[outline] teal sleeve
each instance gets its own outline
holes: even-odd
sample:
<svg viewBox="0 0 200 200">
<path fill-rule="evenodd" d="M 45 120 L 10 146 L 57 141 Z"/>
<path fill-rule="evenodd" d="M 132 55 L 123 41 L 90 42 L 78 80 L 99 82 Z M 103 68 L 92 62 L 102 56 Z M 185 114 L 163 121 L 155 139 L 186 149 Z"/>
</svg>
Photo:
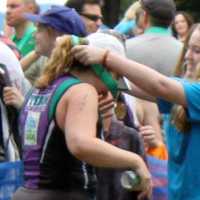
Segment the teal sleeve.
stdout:
<svg viewBox="0 0 200 200">
<path fill-rule="evenodd" d="M 186 98 L 187 104 L 187 108 L 188 116 L 189 120 L 194 121 L 200 121 L 200 83 L 198 82 L 191 83 L 187 82 L 183 82 L 183 86 Z"/>
<path fill-rule="evenodd" d="M 163 114 L 169 114 L 171 111 L 173 104 L 160 98 L 157 99 L 157 104 L 160 112 Z"/>
</svg>

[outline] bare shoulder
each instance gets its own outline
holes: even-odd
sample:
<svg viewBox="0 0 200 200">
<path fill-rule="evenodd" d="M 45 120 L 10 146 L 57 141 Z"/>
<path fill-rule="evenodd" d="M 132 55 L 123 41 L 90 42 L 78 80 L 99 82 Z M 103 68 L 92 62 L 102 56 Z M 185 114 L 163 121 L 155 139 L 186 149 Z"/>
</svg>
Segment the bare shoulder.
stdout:
<svg viewBox="0 0 200 200">
<path fill-rule="evenodd" d="M 63 131 L 64 129 L 64 124 L 65 122 L 66 114 L 68 114 L 68 116 L 73 116 L 73 118 L 77 115 L 81 116 L 79 115 L 84 112 L 84 115 L 87 115 L 89 110 L 97 110 L 98 104 L 98 95 L 96 90 L 92 85 L 85 83 L 79 83 L 81 84 L 74 85 L 67 90 L 62 97 L 59 102 L 57 106 L 56 113 L 56 119 L 59 126 Z"/>
<path fill-rule="evenodd" d="M 97 91 L 96 91 L 95 87 L 89 84 L 85 83 L 82 83 L 75 85 L 70 88 L 65 92 L 64 97 L 68 99 L 81 99 L 86 96 L 94 97 L 94 98 L 98 97 Z"/>
<path fill-rule="evenodd" d="M 74 85 L 67 90 L 64 94 L 59 103 L 63 105 L 63 104 L 67 105 L 76 103 L 79 104 L 82 102 L 88 103 L 86 102 L 90 103 L 98 100 L 98 95 L 96 90 L 92 85 L 85 83 L 82 83 Z"/>
<path fill-rule="evenodd" d="M 156 103 L 144 100 L 139 99 L 138 101 L 142 110 L 143 116 L 143 123 L 149 123 L 151 121 L 157 122 L 160 117 L 160 115 L 158 107 Z"/>
</svg>

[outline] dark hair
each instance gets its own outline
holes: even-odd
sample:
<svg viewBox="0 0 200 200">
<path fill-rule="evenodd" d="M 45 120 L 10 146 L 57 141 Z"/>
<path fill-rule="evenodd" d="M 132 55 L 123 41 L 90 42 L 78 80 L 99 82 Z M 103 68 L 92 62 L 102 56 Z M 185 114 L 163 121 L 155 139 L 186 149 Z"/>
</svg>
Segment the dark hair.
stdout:
<svg viewBox="0 0 200 200">
<path fill-rule="evenodd" d="M 171 23 L 174 18 L 175 13 L 176 9 L 176 6 L 173 0 L 141 0 L 141 5 L 143 9 L 147 12 L 150 17 L 150 21 L 152 25 L 157 26 L 166 27 L 170 26 Z"/>
<path fill-rule="evenodd" d="M 174 18 L 174 20 L 172 24 L 172 31 L 173 35 L 177 38 L 178 35 L 176 34 L 178 34 L 175 28 L 175 20 L 176 16 L 181 15 L 184 17 L 188 25 L 189 30 L 193 24 L 194 23 L 193 18 L 189 13 L 182 11 L 178 11 L 180 12 L 177 12 Z"/>
<path fill-rule="evenodd" d="M 167 28 L 170 26 L 171 22 L 169 21 L 162 20 L 159 18 L 157 18 L 150 16 L 150 21 L 152 26 L 158 26 L 162 27 Z"/>
<path fill-rule="evenodd" d="M 100 6 L 102 5 L 102 1 L 100 0 L 68 0 L 65 4 L 65 6 L 67 6 L 71 8 L 73 8 L 79 13 L 81 13 L 83 10 L 84 5 L 87 4 L 96 4 Z"/>
</svg>

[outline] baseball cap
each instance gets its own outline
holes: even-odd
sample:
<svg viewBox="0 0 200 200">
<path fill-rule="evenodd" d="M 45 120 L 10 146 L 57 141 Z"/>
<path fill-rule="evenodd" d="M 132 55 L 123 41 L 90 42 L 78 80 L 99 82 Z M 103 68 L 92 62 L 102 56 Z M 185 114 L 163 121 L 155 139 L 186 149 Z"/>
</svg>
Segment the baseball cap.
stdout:
<svg viewBox="0 0 200 200">
<path fill-rule="evenodd" d="M 56 5 L 52 6 L 45 12 L 41 14 L 31 14 L 27 13 L 23 15 L 26 19 L 35 23 L 38 23 L 46 25 L 51 27 L 57 31 L 61 33 L 72 34 L 82 37 L 83 37 L 87 35 L 85 26 L 81 18 L 77 12 L 74 9 L 66 7 L 67 6 L 54 6 Z"/>
<path fill-rule="evenodd" d="M 174 18 L 176 10 L 176 6 L 174 1 L 172 0 L 140 0 L 140 2 L 144 10 L 151 15 L 151 16 L 170 23 Z"/>
</svg>

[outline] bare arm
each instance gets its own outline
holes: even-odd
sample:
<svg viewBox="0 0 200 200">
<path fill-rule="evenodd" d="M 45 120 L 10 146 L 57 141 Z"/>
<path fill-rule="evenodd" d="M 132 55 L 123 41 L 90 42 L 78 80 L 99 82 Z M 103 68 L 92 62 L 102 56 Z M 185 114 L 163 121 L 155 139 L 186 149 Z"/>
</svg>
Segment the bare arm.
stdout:
<svg viewBox="0 0 200 200">
<path fill-rule="evenodd" d="M 159 159 L 166 160 L 168 157 L 168 155 L 166 147 L 163 141 L 163 137 L 161 131 L 159 116 L 160 115 L 156 104 L 151 102 L 137 99 L 137 108 L 138 106 L 138 105 L 142 108 L 138 111 L 142 112 L 138 114 L 143 117 L 138 119 L 140 119 L 141 126 L 139 128 L 139 132 L 143 138 L 146 151 L 149 155 L 156 157 Z"/>
<path fill-rule="evenodd" d="M 141 105 L 143 109 L 144 114 L 143 116 L 143 120 L 142 124 L 146 126 L 147 125 L 151 125 L 155 132 L 155 136 L 161 143 L 163 140 L 163 138 L 161 133 L 160 120 L 160 114 L 158 108 L 156 104 L 148 101 L 140 100 L 142 99 L 137 99 L 137 100 Z"/>
<path fill-rule="evenodd" d="M 23 58 L 20 60 L 20 63 L 22 67 L 23 71 L 25 71 L 36 61 L 37 61 L 40 56 L 34 51 L 31 52 Z"/>
<path fill-rule="evenodd" d="M 177 81 L 169 78 L 146 66 L 119 56 L 115 54 L 111 53 L 110 53 L 107 59 L 107 64 L 111 69 L 115 70 L 120 74 L 125 76 L 131 81 L 145 91 L 151 95 L 156 97 L 160 97 L 168 101 L 176 103 L 181 105 L 186 106 L 186 100 L 183 88 L 181 84 Z"/>
<path fill-rule="evenodd" d="M 60 126 L 64 128 L 65 136 L 67 145 L 72 154 L 78 159 L 86 162 L 94 166 L 99 167 L 119 168 L 124 169 L 132 169 L 137 171 L 141 177 L 145 186 L 149 188 L 150 183 L 148 183 L 147 179 L 150 180 L 150 175 L 142 159 L 136 154 L 118 148 L 96 137 L 96 126 L 98 118 L 98 96 L 95 89 L 91 86 L 86 84 L 80 84 L 71 88 L 62 99 L 58 106 L 57 111 L 60 115 L 60 109 L 64 110 L 63 109 L 63 104 L 67 108 L 65 112 L 65 119 Z M 58 123 L 62 121 L 57 116 Z"/>
<path fill-rule="evenodd" d="M 98 96 L 95 89 L 91 86 L 81 85 L 71 90 L 67 100 L 68 102 L 66 115 L 65 120 L 65 135 L 67 144 L 70 150 L 78 159 L 83 160 L 95 166 L 102 167 L 128 168 L 133 168 L 137 167 L 136 161 L 141 160 L 139 156 L 117 148 L 101 140 L 96 137 L 96 126 L 98 118 Z M 118 161 L 121 160 L 121 162 Z"/>
<path fill-rule="evenodd" d="M 102 63 L 104 60 L 107 67 L 112 70 L 123 76 L 127 77 L 129 80 L 152 96 L 156 97 L 160 97 L 168 101 L 178 104 L 182 105 L 186 108 L 186 100 L 183 88 L 181 84 L 177 81 L 169 78 L 146 66 L 125 58 L 111 52 L 107 55 L 105 60 L 105 55 L 106 50 L 101 49 L 93 47 L 83 46 L 77 46 L 72 49 L 72 52 L 76 59 L 77 59 L 83 63 L 86 64 Z"/>
<path fill-rule="evenodd" d="M 156 100 L 156 98 L 152 96 L 148 93 L 143 90 L 137 86 L 135 84 L 131 83 L 131 93 L 132 95 L 141 99 L 153 102 L 157 101 Z"/>
</svg>

